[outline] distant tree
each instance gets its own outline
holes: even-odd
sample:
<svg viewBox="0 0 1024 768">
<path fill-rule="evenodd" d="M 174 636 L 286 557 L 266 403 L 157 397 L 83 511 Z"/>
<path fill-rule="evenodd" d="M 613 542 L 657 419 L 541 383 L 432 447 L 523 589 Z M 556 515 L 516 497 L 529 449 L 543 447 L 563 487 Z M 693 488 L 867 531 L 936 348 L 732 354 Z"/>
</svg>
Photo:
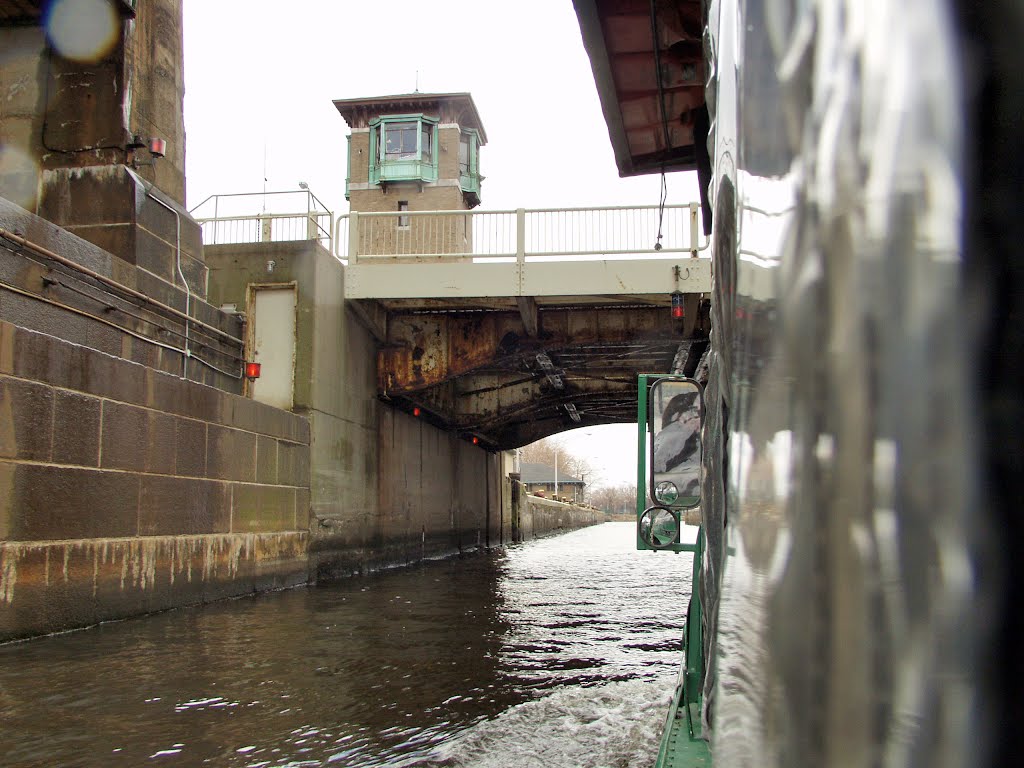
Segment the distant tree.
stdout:
<svg viewBox="0 0 1024 768">
<path fill-rule="evenodd" d="M 524 446 L 521 450 L 521 460 L 526 462 L 543 464 L 551 468 L 556 468 L 556 447 L 557 449 L 557 468 L 559 475 L 569 476 L 582 480 L 589 485 L 597 480 L 591 466 L 586 460 L 569 452 L 554 438 L 546 438 Z M 585 487 L 584 491 L 586 498 L 590 495 Z"/>
<path fill-rule="evenodd" d="M 595 489 L 591 495 L 590 503 L 606 512 L 614 514 L 629 514 L 635 511 L 636 487 L 630 484 L 621 484 L 616 486 L 605 486 Z"/>
</svg>

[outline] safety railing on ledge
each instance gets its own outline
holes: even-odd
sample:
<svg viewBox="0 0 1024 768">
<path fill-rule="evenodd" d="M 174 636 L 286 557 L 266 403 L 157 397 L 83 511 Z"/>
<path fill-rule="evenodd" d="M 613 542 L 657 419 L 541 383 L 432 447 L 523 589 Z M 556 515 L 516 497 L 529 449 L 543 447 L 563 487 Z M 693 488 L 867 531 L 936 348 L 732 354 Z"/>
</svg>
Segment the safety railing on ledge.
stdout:
<svg viewBox="0 0 1024 768">
<path fill-rule="evenodd" d="M 610 258 L 690 252 L 694 257 L 709 246 L 700 236 L 698 203 L 657 206 L 441 211 L 350 212 L 333 219 L 330 211 L 308 189 L 291 192 L 251 193 L 212 196 L 191 211 L 201 225 L 205 245 L 306 240 L 318 240 L 339 258 L 350 263 L 417 263 L 527 259 Z M 270 197 L 276 212 L 252 212 L 256 202 L 266 206 Z"/>
<path fill-rule="evenodd" d="M 694 256 L 709 246 L 700 240 L 699 203 L 683 205 L 481 211 L 415 211 L 353 212 L 338 216 L 334 234 L 335 256 L 354 265 L 361 263 L 444 262 L 474 260 L 501 260 L 533 258 L 618 257 L 640 254 L 650 255 L 689 252 Z"/>
<path fill-rule="evenodd" d="M 207 245 L 308 240 L 317 240 L 329 251 L 333 250 L 332 238 L 333 214 L 308 188 L 293 191 L 220 195 L 212 195 L 190 211 L 202 227 L 203 242 Z M 276 212 L 266 212 L 268 199 Z M 260 212 L 252 211 L 260 204 Z"/>
</svg>

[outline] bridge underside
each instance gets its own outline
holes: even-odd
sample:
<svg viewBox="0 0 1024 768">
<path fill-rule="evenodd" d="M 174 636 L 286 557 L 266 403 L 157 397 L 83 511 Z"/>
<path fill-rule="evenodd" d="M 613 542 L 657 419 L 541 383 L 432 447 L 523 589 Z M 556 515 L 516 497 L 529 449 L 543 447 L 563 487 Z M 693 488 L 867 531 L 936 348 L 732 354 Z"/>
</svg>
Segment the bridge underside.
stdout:
<svg viewBox="0 0 1024 768">
<path fill-rule="evenodd" d="M 706 302 L 697 294 L 685 294 L 685 318 L 672 319 L 667 295 L 465 299 L 348 300 L 359 316 L 374 330 L 381 344 L 377 370 L 379 395 L 395 406 L 493 449 L 511 449 L 568 429 L 601 424 L 636 422 L 636 374 L 671 370 L 674 363 L 692 373 L 707 345 L 709 322 Z"/>
</svg>

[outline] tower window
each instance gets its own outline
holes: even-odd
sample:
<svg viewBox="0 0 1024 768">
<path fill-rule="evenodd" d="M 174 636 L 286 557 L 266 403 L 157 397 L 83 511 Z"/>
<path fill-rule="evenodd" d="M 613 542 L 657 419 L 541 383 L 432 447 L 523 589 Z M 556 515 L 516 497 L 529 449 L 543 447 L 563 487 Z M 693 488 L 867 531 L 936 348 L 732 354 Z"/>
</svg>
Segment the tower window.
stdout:
<svg viewBox="0 0 1024 768">
<path fill-rule="evenodd" d="M 459 157 L 460 175 L 469 175 L 470 171 L 471 139 L 470 135 L 466 133 L 460 134 Z"/>
<path fill-rule="evenodd" d="M 432 162 L 432 146 L 433 126 L 429 124 L 423 124 L 421 130 L 421 153 L 422 161 L 426 163 Z"/>
<path fill-rule="evenodd" d="M 436 141 L 437 119 L 421 115 L 398 115 L 379 118 L 371 122 L 371 164 L 369 170 L 369 181 L 374 184 L 398 181 L 437 181 L 437 170 Z"/>
<path fill-rule="evenodd" d="M 479 168 L 479 159 L 478 155 L 479 137 L 476 131 L 472 129 L 461 129 L 458 152 L 460 187 L 471 207 L 479 204 L 480 183 L 481 179 Z"/>
<path fill-rule="evenodd" d="M 410 217 L 407 215 L 399 215 L 397 218 L 399 228 L 408 228 L 410 224 Z M 398 201 L 398 210 L 400 213 L 409 210 L 409 205 L 408 201 Z"/>
<path fill-rule="evenodd" d="M 384 125 L 385 140 L 384 161 L 395 160 L 416 159 L 417 155 L 417 123 L 411 122 L 407 123 L 392 123 Z"/>
</svg>

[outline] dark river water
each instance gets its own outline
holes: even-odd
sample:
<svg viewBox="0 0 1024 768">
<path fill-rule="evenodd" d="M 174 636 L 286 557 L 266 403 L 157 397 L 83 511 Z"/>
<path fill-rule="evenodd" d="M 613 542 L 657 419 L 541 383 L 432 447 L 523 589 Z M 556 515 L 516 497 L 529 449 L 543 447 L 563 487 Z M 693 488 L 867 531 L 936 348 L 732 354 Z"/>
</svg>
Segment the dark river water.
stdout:
<svg viewBox="0 0 1024 768">
<path fill-rule="evenodd" d="M 437 561 L 345 581 L 179 610 L 0 647 L 0 766 L 464 766 L 506 768 L 550 766 L 559 768 L 648 766 L 653 763 L 664 712 L 677 671 L 682 623 L 689 591 L 690 556 L 634 551 L 632 523 L 609 524 L 460 559 Z"/>
</svg>

